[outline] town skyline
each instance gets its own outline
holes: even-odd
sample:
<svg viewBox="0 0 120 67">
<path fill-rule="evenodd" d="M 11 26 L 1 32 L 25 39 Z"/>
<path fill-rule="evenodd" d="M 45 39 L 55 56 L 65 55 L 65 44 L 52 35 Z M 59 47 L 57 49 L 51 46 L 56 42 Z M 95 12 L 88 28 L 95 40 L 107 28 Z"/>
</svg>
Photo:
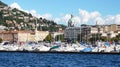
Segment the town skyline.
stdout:
<svg viewBox="0 0 120 67">
<path fill-rule="evenodd" d="M 80 24 L 85 24 L 92 25 L 96 24 L 97 21 L 99 25 L 104 24 L 120 24 L 120 12 L 119 14 L 120 10 L 119 11 L 120 7 L 118 7 L 119 5 L 119 1 L 112 1 L 114 0 L 106 1 L 102 1 L 104 0 L 98 1 L 70 1 L 66 0 L 65 2 L 63 1 L 47 1 L 49 0 L 42 1 L 44 0 L 40 1 L 36 1 L 32 0 L 30 2 L 26 1 L 10 0 L 2 0 L 2 2 L 6 3 L 8 5 L 13 8 L 17 8 L 18 9 L 32 14 L 33 16 L 47 18 L 45 19 L 53 20 L 59 24 L 62 24 L 67 25 L 68 20 L 70 19 L 70 15 L 72 14 L 75 15 L 76 22 Z"/>
</svg>

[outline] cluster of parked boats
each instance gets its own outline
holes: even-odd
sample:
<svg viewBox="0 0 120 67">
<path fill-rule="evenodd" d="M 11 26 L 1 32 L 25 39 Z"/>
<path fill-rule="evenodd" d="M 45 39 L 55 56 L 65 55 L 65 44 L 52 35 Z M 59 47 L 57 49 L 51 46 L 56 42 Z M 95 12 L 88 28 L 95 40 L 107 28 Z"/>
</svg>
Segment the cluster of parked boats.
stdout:
<svg viewBox="0 0 120 67">
<path fill-rule="evenodd" d="M 87 44 L 83 42 L 77 43 L 66 43 L 58 41 L 59 42 L 47 43 L 43 42 L 39 43 L 31 42 L 21 43 L 17 44 L 19 43 L 14 44 L 16 43 L 12 44 L 8 43 L 9 42 L 4 42 L 0 44 L 0 51 L 39 51 L 37 52 L 43 51 L 47 51 L 45 52 L 49 51 L 62 52 L 118 52 L 119 54 L 120 50 L 120 44 L 118 44 L 107 42 L 96 42 L 96 44 L 92 45 Z"/>
</svg>

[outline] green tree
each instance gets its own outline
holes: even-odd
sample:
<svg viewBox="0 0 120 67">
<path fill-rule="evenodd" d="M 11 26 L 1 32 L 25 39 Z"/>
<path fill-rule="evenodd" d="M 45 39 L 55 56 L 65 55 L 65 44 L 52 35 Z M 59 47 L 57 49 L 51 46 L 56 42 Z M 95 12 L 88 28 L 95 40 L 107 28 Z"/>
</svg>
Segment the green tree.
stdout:
<svg viewBox="0 0 120 67">
<path fill-rule="evenodd" d="M 0 21 L 0 25 L 3 25 L 4 22 Z"/>
<path fill-rule="evenodd" d="M 44 31 L 48 31 L 50 29 L 46 26 L 42 26 L 42 30 Z"/>
<path fill-rule="evenodd" d="M 114 37 L 109 40 L 117 42 L 119 41 L 119 38 L 118 37 Z"/>
<path fill-rule="evenodd" d="M 3 40 L 1 39 L 3 38 L 0 38 L 0 42 L 1 44 Z"/>
<path fill-rule="evenodd" d="M 107 37 L 103 36 L 100 38 L 102 41 L 107 41 Z"/>
<path fill-rule="evenodd" d="M 44 41 L 48 41 L 51 42 L 52 41 L 52 37 L 50 33 L 44 40 Z"/>
<path fill-rule="evenodd" d="M 18 11 L 19 10 L 15 8 L 11 10 L 13 11 L 14 12 Z"/>
<path fill-rule="evenodd" d="M 105 41 L 107 41 L 107 37 L 103 37 L 103 36 L 99 38 L 94 36 L 92 37 L 88 40 L 92 43 L 95 43 L 96 41 L 100 39 L 100 40 Z"/>
<path fill-rule="evenodd" d="M 117 35 L 117 36 L 110 39 L 110 41 L 115 41 L 116 42 L 120 41 L 120 34 Z"/>
<path fill-rule="evenodd" d="M 120 40 L 120 33 L 115 37 L 119 38 L 117 39 Z"/>
<path fill-rule="evenodd" d="M 60 35 L 61 42 L 62 41 L 64 41 L 64 34 Z"/>
<path fill-rule="evenodd" d="M 64 35 L 62 33 L 61 35 L 57 35 L 55 38 L 55 40 L 56 40 L 59 41 L 57 40 L 64 41 Z"/>
</svg>

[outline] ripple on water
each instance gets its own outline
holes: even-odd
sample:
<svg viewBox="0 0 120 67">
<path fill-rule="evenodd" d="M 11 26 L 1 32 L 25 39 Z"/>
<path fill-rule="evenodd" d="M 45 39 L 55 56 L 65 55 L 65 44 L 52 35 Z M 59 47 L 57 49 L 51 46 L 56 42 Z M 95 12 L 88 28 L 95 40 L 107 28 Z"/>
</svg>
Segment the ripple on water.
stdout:
<svg viewBox="0 0 120 67">
<path fill-rule="evenodd" d="M 120 65 L 120 55 L 104 54 L 64 54 L 60 53 L 62 54 L 58 53 L 60 54 L 54 53 L 25 53 L 13 52 L 15 53 L 11 52 L 4 52 L 0 53 L 0 67 L 107 67 L 105 66 L 110 67 L 119 67 Z"/>
</svg>

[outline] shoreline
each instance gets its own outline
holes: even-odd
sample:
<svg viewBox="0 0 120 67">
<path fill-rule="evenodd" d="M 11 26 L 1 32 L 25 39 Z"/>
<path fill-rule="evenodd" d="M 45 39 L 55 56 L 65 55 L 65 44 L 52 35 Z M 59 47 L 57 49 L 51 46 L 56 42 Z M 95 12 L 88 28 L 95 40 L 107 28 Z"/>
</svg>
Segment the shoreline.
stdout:
<svg viewBox="0 0 120 67">
<path fill-rule="evenodd" d="M 54 51 L 7 51 L 3 50 L 1 51 L 0 52 L 0 53 L 5 52 L 11 52 L 15 53 L 13 52 L 24 53 L 51 53 L 64 54 L 119 54 L 120 56 L 120 53 L 118 52 L 66 52 L 60 51 L 62 52 Z"/>
</svg>

